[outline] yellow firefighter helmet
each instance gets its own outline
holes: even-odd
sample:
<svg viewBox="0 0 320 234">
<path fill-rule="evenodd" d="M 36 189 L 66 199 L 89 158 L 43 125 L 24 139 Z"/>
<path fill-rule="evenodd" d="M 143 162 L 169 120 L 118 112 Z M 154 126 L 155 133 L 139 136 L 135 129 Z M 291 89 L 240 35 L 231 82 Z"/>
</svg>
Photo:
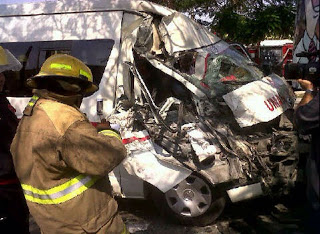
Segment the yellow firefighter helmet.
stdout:
<svg viewBox="0 0 320 234">
<path fill-rule="evenodd" d="M 86 87 L 81 91 L 85 93 L 95 92 L 98 88 L 93 82 L 93 78 L 91 70 L 80 60 L 72 56 L 64 54 L 56 54 L 49 57 L 43 64 L 41 68 L 39 73 L 33 77 L 29 78 L 26 85 L 32 88 L 37 88 L 39 81 L 43 80 L 47 78 L 56 79 L 64 89 L 68 90 L 69 85 L 68 83 L 74 84 L 78 84 L 83 87 Z"/>
</svg>

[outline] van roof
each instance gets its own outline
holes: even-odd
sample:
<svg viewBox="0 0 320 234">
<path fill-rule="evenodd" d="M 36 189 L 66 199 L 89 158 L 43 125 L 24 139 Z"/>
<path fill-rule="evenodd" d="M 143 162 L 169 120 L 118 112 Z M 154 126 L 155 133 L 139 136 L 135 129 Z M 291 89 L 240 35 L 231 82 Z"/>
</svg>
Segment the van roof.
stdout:
<svg viewBox="0 0 320 234">
<path fill-rule="evenodd" d="M 106 0 L 80 0 L 71 3 L 69 0 L 58 0 L 54 1 L 35 2 L 29 3 L 7 4 L 0 4 L 0 17 L 17 16 L 24 16 L 53 14 L 87 12 L 115 11 L 139 12 L 143 12 L 152 13 L 164 16 L 168 16 L 176 11 L 160 5 L 151 2 L 139 0 L 112 0 L 114 1 Z"/>
</svg>

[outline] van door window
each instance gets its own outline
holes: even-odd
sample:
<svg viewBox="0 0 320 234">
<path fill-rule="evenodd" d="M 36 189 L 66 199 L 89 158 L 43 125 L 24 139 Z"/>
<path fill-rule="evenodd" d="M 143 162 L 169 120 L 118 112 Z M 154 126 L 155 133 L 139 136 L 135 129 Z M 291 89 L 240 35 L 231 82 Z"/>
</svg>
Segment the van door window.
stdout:
<svg viewBox="0 0 320 234">
<path fill-rule="evenodd" d="M 38 73 L 44 61 L 53 54 L 69 54 L 81 60 L 91 69 L 95 84 L 99 87 L 100 82 L 114 44 L 114 41 L 110 39 L 98 39 L 96 40 L 79 40 L 57 41 L 20 42 L 0 43 L 2 47 L 9 50 L 22 63 L 23 67 L 19 72 L 5 72 L 6 80 L 6 84 L 5 89 L 8 95 L 12 97 L 31 97 L 32 95 L 31 90 L 25 86 L 25 81 Z"/>
</svg>

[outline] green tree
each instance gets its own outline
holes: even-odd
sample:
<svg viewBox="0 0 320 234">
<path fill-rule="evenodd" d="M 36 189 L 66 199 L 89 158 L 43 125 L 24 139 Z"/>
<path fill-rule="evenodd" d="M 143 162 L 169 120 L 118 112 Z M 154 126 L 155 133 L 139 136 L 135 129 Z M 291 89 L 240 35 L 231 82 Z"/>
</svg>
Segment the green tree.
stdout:
<svg viewBox="0 0 320 234">
<path fill-rule="evenodd" d="M 247 14 L 239 14 L 233 5 L 224 7 L 218 12 L 216 14 L 215 22 L 212 26 L 212 29 L 217 32 L 218 35 L 227 40 L 240 42 L 246 44 L 258 42 L 267 38 L 272 39 L 277 39 L 292 38 L 294 33 L 295 6 L 291 5 L 270 5 L 255 9 Z"/>
<path fill-rule="evenodd" d="M 180 11 L 187 12 L 192 16 L 205 14 L 213 20 L 206 25 L 222 38 L 229 41 L 236 41 L 246 44 L 258 42 L 267 38 L 272 39 L 277 39 L 292 38 L 294 33 L 294 23 L 296 7 L 296 0 L 211 0 L 154 0 L 152 1 Z M 201 20 L 197 20 L 202 24 Z"/>
</svg>

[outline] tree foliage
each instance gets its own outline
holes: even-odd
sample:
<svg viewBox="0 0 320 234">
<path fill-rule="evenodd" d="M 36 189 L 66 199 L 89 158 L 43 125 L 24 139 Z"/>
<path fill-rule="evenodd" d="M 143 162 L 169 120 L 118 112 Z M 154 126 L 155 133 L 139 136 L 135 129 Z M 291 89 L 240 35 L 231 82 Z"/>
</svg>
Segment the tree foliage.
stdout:
<svg viewBox="0 0 320 234">
<path fill-rule="evenodd" d="M 292 38 L 294 33 L 294 24 L 296 5 L 296 0 L 154 0 L 152 1 L 183 12 L 188 12 L 190 16 L 201 15 L 206 15 L 212 20 L 208 23 L 207 21 L 206 25 L 219 36 L 224 39 L 230 41 L 237 41 L 245 44 L 256 43 L 267 38 L 272 39 L 277 39 Z M 198 19 L 199 23 L 204 23 L 202 20 Z"/>
<path fill-rule="evenodd" d="M 232 5 L 223 7 L 216 15 L 215 21 L 212 26 L 213 30 L 217 32 L 217 34 L 223 38 L 228 40 L 241 42 L 246 44 L 253 43 L 269 38 L 275 39 L 292 38 L 294 31 L 294 18 L 295 20 L 294 6 L 286 5 L 271 5 L 260 8 L 256 8 L 247 14 L 239 14 Z"/>
</svg>

